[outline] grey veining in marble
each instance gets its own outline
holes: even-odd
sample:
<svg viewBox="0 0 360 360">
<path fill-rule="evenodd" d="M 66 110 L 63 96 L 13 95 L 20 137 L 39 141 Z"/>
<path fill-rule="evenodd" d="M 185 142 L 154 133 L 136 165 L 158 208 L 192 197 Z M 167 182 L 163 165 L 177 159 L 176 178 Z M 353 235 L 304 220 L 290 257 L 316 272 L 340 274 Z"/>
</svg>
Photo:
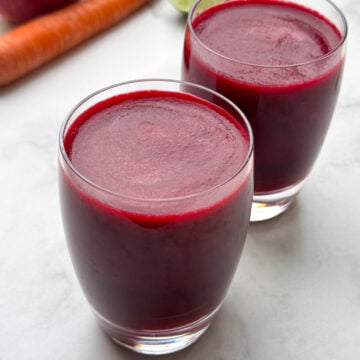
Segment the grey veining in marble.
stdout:
<svg viewBox="0 0 360 360">
<path fill-rule="evenodd" d="M 145 77 L 159 77 L 178 78 L 181 59 L 184 19 L 166 0 L 158 0 L 113 29 L 81 46 L 10 86 L 0 90 L 0 360 L 85 360 L 146 359 L 112 343 L 99 329 L 77 283 L 67 252 L 60 218 L 57 189 L 57 138 L 60 125 L 69 110 L 82 98 L 97 89 L 116 82 Z M 356 0 L 336 0 L 337 5 L 344 11 L 349 23 L 348 53 L 340 100 L 326 141 L 320 156 L 298 199 L 288 212 L 275 220 L 251 226 L 240 265 L 224 306 L 207 333 L 192 347 L 161 359 L 204 360 L 360 360 L 360 83 L 360 2 Z M 6 31 L 10 25 L 0 19 L 0 32 Z"/>
</svg>

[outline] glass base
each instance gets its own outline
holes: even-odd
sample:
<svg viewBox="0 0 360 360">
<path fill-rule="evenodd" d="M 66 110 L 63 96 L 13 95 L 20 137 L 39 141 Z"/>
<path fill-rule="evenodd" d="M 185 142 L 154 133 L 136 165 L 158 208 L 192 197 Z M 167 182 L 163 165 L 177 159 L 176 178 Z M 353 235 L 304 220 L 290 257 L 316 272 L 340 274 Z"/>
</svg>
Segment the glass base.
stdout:
<svg viewBox="0 0 360 360">
<path fill-rule="evenodd" d="M 286 211 L 295 199 L 297 194 L 302 187 L 303 181 L 295 185 L 274 193 L 254 194 L 253 199 L 251 211 L 250 222 L 256 222 L 263 221 L 271 219 L 281 214 Z"/>
<path fill-rule="evenodd" d="M 110 337 L 115 342 L 127 348 L 139 353 L 149 355 L 162 355 L 172 353 L 183 349 L 194 343 L 208 328 L 219 307 L 210 314 L 188 325 L 177 328 L 173 328 L 164 330 L 135 330 L 122 327 L 113 323 L 96 313 L 95 314 L 99 323 L 102 328 Z"/>
</svg>

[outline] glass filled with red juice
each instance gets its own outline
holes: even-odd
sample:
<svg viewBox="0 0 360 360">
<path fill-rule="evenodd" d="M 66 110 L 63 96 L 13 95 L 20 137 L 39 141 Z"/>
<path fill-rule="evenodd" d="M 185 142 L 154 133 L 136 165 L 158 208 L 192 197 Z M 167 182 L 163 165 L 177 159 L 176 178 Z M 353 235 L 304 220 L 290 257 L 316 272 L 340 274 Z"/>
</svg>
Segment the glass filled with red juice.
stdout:
<svg viewBox="0 0 360 360">
<path fill-rule="evenodd" d="M 242 112 L 232 103 L 221 95 L 197 85 L 172 80 L 143 80 L 119 84 L 96 92 L 78 104 L 66 119 L 60 131 L 59 170 L 59 186 L 63 224 L 72 261 L 82 289 L 100 325 L 110 337 L 124 346 L 145 354 L 162 354 L 177 351 L 193 343 L 208 327 L 224 299 L 240 258 L 247 232 L 253 194 L 253 140 L 250 126 Z"/>
<path fill-rule="evenodd" d="M 181 79 L 201 84 L 218 92 L 230 99 L 242 109 L 250 122 L 254 133 L 254 196 L 251 215 L 252 222 L 269 219 L 285 211 L 293 201 L 303 182 L 308 175 L 318 155 L 325 138 L 335 107 L 340 87 L 344 62 L 347 25 L 344 16 L 334 4 L 326 0 L 293 0 L 289 1 L 273 0 L 199 0 L 194 3 L 189 13 L 185 36 Z"/>
</svg>

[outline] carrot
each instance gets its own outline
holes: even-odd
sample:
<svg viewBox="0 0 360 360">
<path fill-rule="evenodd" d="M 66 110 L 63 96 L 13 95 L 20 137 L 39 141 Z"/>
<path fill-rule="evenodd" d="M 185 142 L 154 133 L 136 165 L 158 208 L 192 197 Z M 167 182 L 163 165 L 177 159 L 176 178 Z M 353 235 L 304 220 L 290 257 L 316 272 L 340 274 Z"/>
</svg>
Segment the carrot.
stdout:
<svg viewBox="0 0 360 360">
<path fill-rule="evenodd" d="M 150 0 L 86 0 L 75 3 L 56 11 L 40 17 L 22 25 L 0 36 L 0 86 L 8 84 L 44 64 L 50 60 L 79 44 L 85 40 L 110 27 L 118 22 Z"/>
</svg>

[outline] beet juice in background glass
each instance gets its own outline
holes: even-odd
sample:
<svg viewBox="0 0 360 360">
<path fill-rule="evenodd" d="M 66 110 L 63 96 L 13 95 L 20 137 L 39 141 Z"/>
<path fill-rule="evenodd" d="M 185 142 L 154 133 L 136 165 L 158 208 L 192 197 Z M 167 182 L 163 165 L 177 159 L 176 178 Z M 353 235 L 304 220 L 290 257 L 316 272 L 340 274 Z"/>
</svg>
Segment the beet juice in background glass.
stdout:
<svg viewBox="0 0 360 360">
<path fill-rule="evenodd" d="M 316 160 L 326 135 L 335 107 L 340 87 L 344 62 L 347 25 L 344 16 L 334 4 L 326 0 L 297 0 L 291 1 L 269 0 L 235 1 L 213 0 L 200 0 L 195 2 L 189 14 L 185 36 L 182 72 L 182 79 L 203 85 L 223 94 L 241 108 L 250 121 L 254 135 L 254 196 L 251 215 L 252 222 L 269 219 L 285 211 L 292 202 Z"/>
<path fill-rule="evenodd" d="M 65 121 L 60 131 L 59 170 L 59 185 L 63 224 L 73 264 L 81 286 L 102 328 L 117 342 L 138 352 L 148 354 L 162 354 L 177 351 L 191 344 L 206 330 L 224 299 L 241 255 L 248 227 L 253 191 L 252 135 L 250 126 L 242 112 L 221 95 L 197 85 L 167 80 L 144 80 L 120 84 L 96 92 L 77 105 Z"/>
</svg>

